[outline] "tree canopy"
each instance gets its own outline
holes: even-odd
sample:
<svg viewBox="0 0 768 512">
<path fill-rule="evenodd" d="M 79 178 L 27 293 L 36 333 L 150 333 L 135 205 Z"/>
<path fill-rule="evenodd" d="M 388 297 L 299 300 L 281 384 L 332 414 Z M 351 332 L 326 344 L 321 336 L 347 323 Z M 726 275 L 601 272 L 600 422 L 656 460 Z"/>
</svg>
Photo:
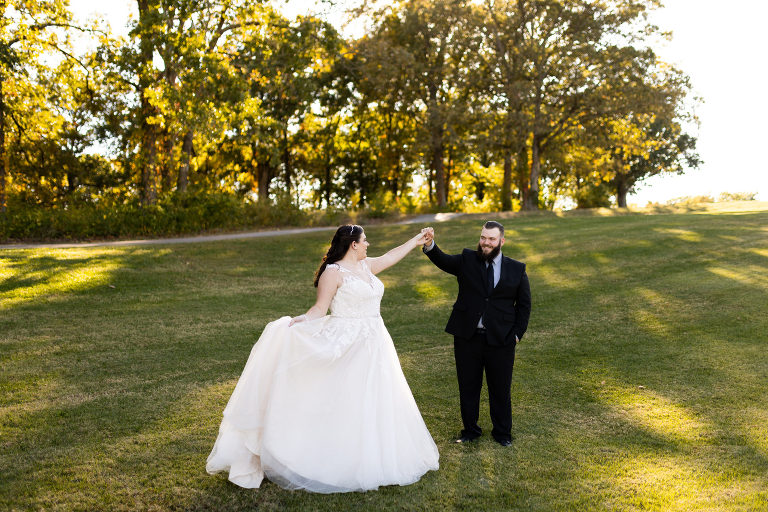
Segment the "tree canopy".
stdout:
<svg viewBox="0 0 768 512">
<path fill-rule="evenodd" d="M 363 208 L 383 202 L 406 209 L 431 208 L 471 211 L 552 208 L 558 200 L 571 200 L 579 206 L 626 205 L 627 194 L 645 178 L 660 173 L 678 173 L 698 166 L 690 81 L 682 71 L 659 59 L 650 44 L 662 32 L 646 20 L 655 0 L 403 0 L 365 13 L 372 23 L 360 37 L 343 36 L 330 22 L 309 15 L 288 19 L 271 4 L 240 0 L 137 0 L 128 36 L 116 37 L 105 23 L 74 20 L 66 0 L 41 1 L 0 1 L 0 207 L 68 208 L 76 205 L 155 204 L 162 198 L 212 192 L 229 194 L 241 201 L 268 206 L 284 200 L 302 208 Z M 93 50 L 78 52 L 70 36 L 91 37 Z"/>
</svg>

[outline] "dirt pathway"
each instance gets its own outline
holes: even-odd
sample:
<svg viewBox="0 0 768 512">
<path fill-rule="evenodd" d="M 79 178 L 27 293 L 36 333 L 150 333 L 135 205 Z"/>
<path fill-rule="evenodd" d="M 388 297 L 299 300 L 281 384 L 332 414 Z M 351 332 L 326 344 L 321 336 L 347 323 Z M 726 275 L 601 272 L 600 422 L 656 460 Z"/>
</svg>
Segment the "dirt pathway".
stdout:
<svg viewBox="0 0 768 512">
<path fill-rule="evenodd" d="M 318 227 L 314 228 L 301 228 L 219 234 L 187 237 L 110 241 L 82 242 L 15 244 L 0 244 L 0 250 L 46 248 L 54 249 L 69 248 L 80 248 L 110 246 L 164 245 L 171 244 L 196 243 L 242 239 L 289 235 L 322 231 L 333 231 L 336 227 Z M 401 221 L 385 225 L 429 224 L 443 222 L 465 214 L 459 213 L 439 213 L 420 215 Z"/>
</svg>

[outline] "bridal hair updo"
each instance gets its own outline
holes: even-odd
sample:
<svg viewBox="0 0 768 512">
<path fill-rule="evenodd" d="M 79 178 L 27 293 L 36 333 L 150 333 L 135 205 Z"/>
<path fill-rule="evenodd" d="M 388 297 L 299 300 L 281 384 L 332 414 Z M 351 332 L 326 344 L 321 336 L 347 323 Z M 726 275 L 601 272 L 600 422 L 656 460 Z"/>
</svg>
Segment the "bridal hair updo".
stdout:
<svg viewBox="0 0 768 512">
<path fill-rule="evenodd" d="M 352 243 L 358 241 L 363 232 L 363 228 L 358 225 L 344 225 L 338 228 L 331 242 L 331 245 L 323 259 L 321 264 L 315 275 L 314 282 L 314 286 L 317 287 L 320 277 L 328 265 L 336 262 L 342 259 L 349 249 Z"/>
</svg>

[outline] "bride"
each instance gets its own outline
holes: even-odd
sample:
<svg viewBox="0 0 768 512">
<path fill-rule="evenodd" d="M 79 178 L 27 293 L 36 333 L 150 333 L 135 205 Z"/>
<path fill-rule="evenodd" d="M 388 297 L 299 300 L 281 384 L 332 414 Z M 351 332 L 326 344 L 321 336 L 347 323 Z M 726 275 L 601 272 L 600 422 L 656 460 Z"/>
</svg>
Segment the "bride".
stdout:
<svg viewBox="0 0 768 512">
<path fill-rule="evenodd" d="M 391 338 L 381 318 L 379 308 L 385 286 L 375 275 L 398 262 L 412 250 L 425 242 L 426 229 L 403 244 L 376 258 L 367 257 L 368 242 L 361 226 L 345 225 L 338 229 L 315 277 L 314 285 L 318 288 L 316 303 L 304 314 L 294 318 L 284 317 L 269 323 L 253 348 L 240 378 L 225 409 L 217 440 L 208 458 L 206 469 L 210 474 L 229 470 L 229 481 L 246 488 L 258 488 L 265 476 L 283 488 L 325 493 L 372 490 L 384 485 L 413 483 L 428 471 L 438 469 L 438 450 L 424 423 L 404 376 Z"/>
</svg>

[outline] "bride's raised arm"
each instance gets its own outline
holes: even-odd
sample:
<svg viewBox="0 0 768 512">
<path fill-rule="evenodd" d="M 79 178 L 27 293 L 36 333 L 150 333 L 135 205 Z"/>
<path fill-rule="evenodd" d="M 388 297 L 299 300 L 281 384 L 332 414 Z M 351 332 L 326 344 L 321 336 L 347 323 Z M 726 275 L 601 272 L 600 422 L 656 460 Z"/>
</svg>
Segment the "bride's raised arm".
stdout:
<svg viewBox="0 0 768 512">
<path fill-rule="evenodd" d="M 403 244 L 392 249 L 383 255 L 378 257 L 369 257 L 365 259 L 372 273 L 376 274 L 390 267 L 398 262 L 402 259 L 414 248 L 423 245 L 427 239 L 429 228 L 424 228 L 421 232 Z"/>
</svg>

